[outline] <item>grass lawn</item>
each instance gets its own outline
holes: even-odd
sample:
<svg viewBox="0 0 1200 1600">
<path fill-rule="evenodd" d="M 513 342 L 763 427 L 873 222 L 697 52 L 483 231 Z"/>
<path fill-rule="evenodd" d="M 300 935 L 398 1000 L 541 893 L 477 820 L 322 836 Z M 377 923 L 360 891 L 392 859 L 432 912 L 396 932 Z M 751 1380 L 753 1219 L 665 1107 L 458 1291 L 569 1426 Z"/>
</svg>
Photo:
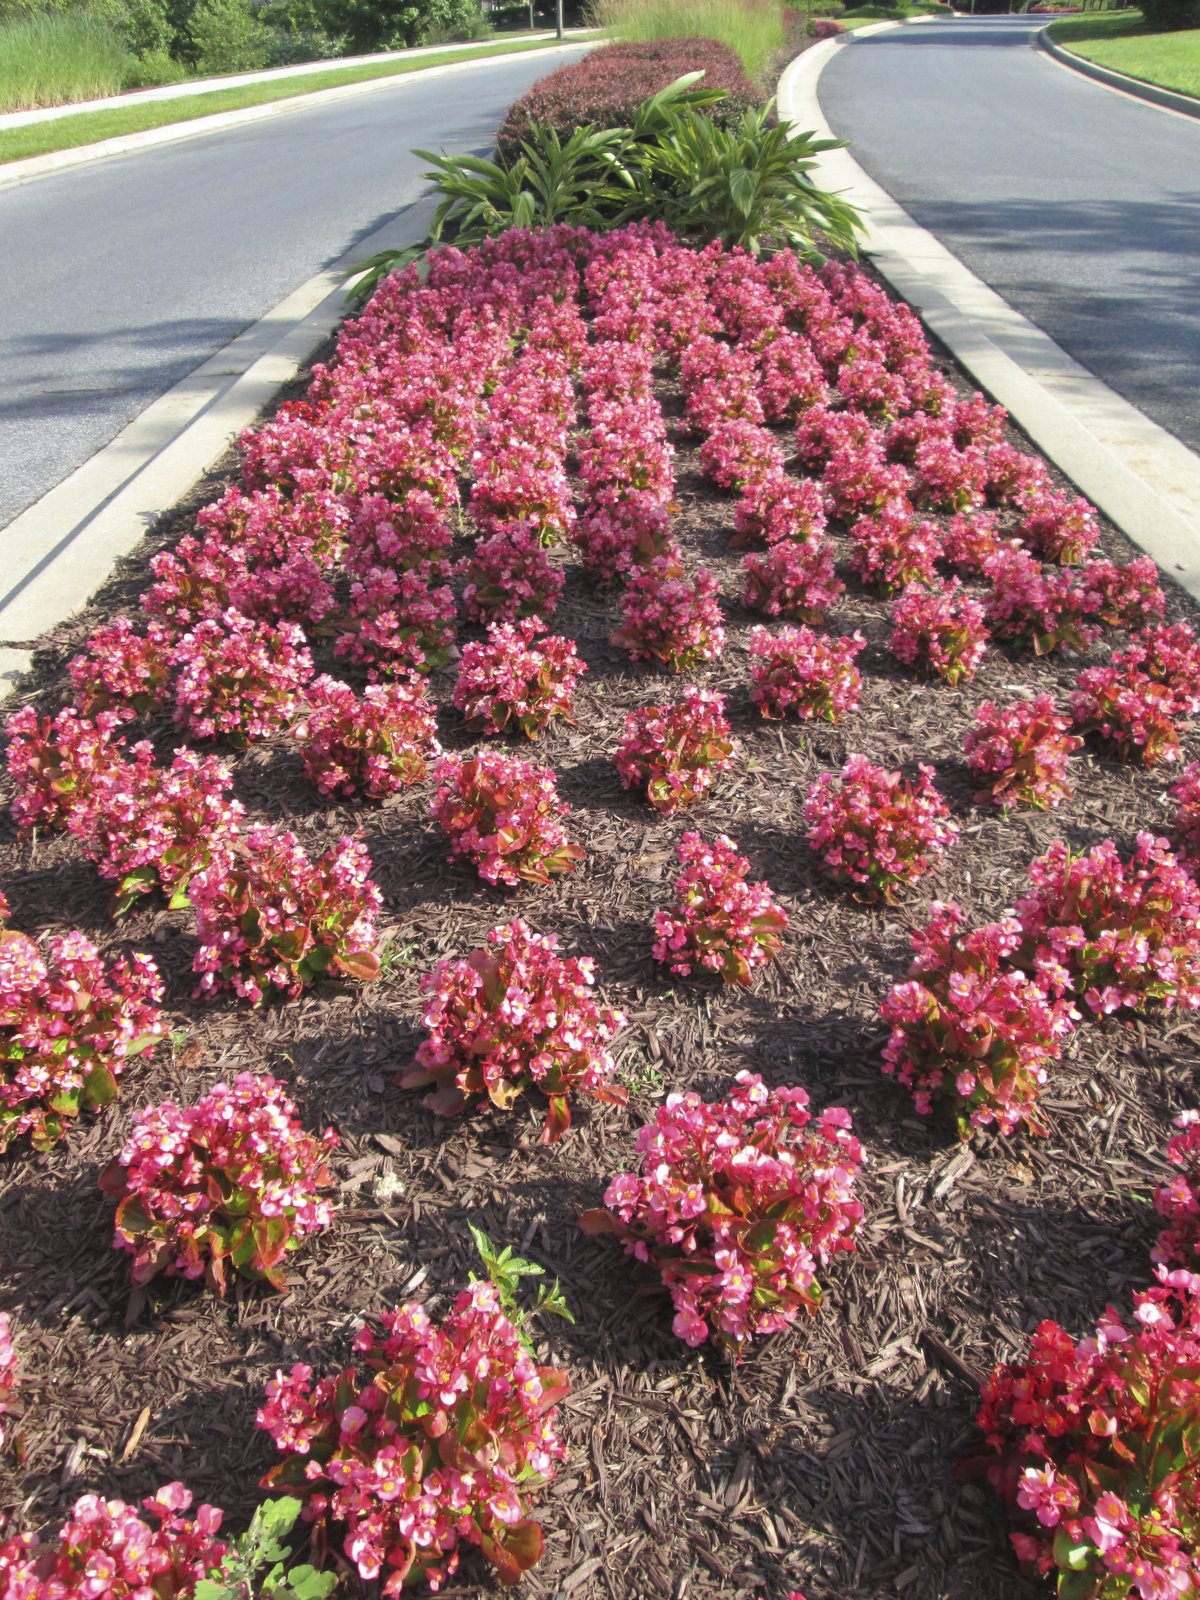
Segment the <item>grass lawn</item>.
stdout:
<svg viewBox="0 0 1200 1600">
<path fill-rule="evenodd" d="M 63 149 L 75 148 L 122 135 L 303 95 L 311 92 L 391 76 L 416 73 L 450 63 L 550 48 L 556 40 L 533 43 L 483 44 L 477 50 L 441 52 L 408 62 L 395 60 L 353 67 L 325 68 L 287 79 L 256 83 L 169 100 L 144 102 L 92 113 L 82 113 L 0 132 L 0 164 Z"/>
<path fill-rule="evenodd" d="M 1167 33 L 1156 33 L 1147 28 L 1138 10 L 1129 10 L 1101 15 L 1082 15 L 1053 22 L 1049 33 L 1056 43 L 1097 64 L 1177 92 L 1200 96 L 1200 29 L 1188 29 Z"/>
</svg>

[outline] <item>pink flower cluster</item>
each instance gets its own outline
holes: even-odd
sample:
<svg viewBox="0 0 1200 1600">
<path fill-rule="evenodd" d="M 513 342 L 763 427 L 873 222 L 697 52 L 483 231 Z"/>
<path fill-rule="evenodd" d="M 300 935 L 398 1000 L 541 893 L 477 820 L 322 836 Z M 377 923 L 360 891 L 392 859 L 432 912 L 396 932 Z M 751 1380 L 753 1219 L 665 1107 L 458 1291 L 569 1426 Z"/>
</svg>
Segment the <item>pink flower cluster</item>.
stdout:
<svg viewBox="0 0 1200 1600">
<path fill-rule="evenodd" d="M 942 1113 L 954 1119 L 964 1140 L 977 1128 L 992 1126 L 1005 1135 L 1023 1126 L 1033 1133 L 1045 1132 L 1037 1110 L 1038 1095 L 1076 1017 L 1067 1000 L 1049 998 L 1024 974 L 1012 968 L 1010 960 L 1021 944 L 1021 925 L 1012 918 L 962 934 L 963 913 L 957 906 L 935 902 L 931 921 L 913 935 L 914 958 L 907 981 L 893 987 L 880 1007 L 881 1018 L 892 1028 L 884 1053 L 884 1071 L 910 1090 L 920 1115 Z"/>
<path fill-rule="evenodd" d="M 449 842 L 452 858 L 460 855 L 471 861 L 487 884 L 515 888 L 523 882 L 546 885 L 554 875 L 572 871 L 585 854 L 583 848 L 570 842 L 562 822 L 570 808 L 559 799 L 553 770 L 493 751 L 472 758 L 443 757 L 432 775 L 437 786 L 429 811 Z"/>
<path fill-rule="evenodd" d="M 45 955 L 31 939 L 13 930 L 0 930 L 0 1149 L 27 1132 L 35 1149 L 48 1150 L 83 1110 L 97 1110 L 117 1097 L 119 1078 L 126 1064 L 164 1039 L 169 1032 L 159 1007 L 164 988 L 152 960 L 140 953 L 120 958 L 107 969 L 96 947 L 79 932 L 50 939 Z"/>
<path fill-rule="evenodd" d="M 989 700 L 980 706 L 973 726 L 964 735 L 963 747 L 968 767 L 986 781 L 987 786 L 976 793 L 976 799 L 1004 806 L 1014 802 L 1044 809 L 1055 807 L 1072 792 L 1066 776 L 1069 755 L 1083 746 L 1083 741 L 1071 733 L 1069 721 L 1059 713 L 1051 695 L 1044 692 L 1027 701 L 1017 701 L 1001 708 Z"/>
<path fill-rule="evenodd" d="M 447 573 L 443 563 L 430 561 L 398 572 L 389 568 L 372 568 L 351 584 L 344 630 L 334 641 L 334 654 L 366 669 L 373 679 L 427 672 L 447 662 L 452 653 L 457 627 L 455 599 L 445 580 Z"/>
<path fill-rule="evenodd" d="M 1176 805 L 1172 834 L 1172 840 L 1181 862 L 1193 870 L 1200 864 L 1200 763 L 1194 762 L 1188 765 L 1170 788 L 1169 793 Z"/>
<path fill-rule="evenodd" d="M 0 1543 L 0 1591 L 7 1600 L 147 1600 L 188 1600 L 200 1579 L 220 1564 L 227 1548 L 217 1537 L 223 1513 L 209 1504 L 200 1505 L 189 1519 L 192 1495 L 175 1481 L 141 1502 L 145 1516 L 120 1500 L 106 1501 L 92 1493 L 78 1498 L 54 1542 L 44 1542 L 32 1533 L 19 1534 Z"/>
<path fill-rule="evenodd" d="M 767 615 L 819 625 L 844 593 L 844 586 L 836 574 L 832 552 L 826 542 L 815 539 L 800 543 L 785 539 L 772 544 L 766 552 L 747 554 L 743 562 L 746 579 L 742 600 L 747 608 Z"/>
<path fill-rule="evenodd" d="M 378 801 L 426 779 L 430 761 L 442 754 L 437 735 L 436 710 L 421 679 L 415 676 L 394 683 L 368 685 L 360 698 L 350 686 L 325 674 L 308 686 L 302 718 L 293 728 L 306 778 L 326 797 L 361 795 Z"/>
<path fill-rule="evenodd" d="M 177 671 L 175 686 L 175 719 L 179 725 L 196 738 L 226 737 L 238 747 L 281 730 L 294 714 L 301 690 L 314 673 L 303 632 L 293 623 L 270 624 L 253 620 L 230 608 L 219 616 L 201 621 L 178 641 L 172 658 Z"/>
<path fill-rule="evenodd" d="M 656 911 L 653 957 L 675 974 L 686 977 L 698 969 L 718 973 L 725 982 L 749 986 L 755 968 L 763 966 L 776 955 L 789 918 L 765 883 L 747 883 L 750 862 L 739 854 L 731 838 L 721 834 L 709 845 L 695 831 L 685 833 L 676 850 L 684 870 L 676 880 L 671 911 Z"/>
<path fill-rule="evenodd" d="M 15 791 L 10 813 L 20 828 L 44 827 L 57 830 L 65 828 L 74 810 L 86 801 L 98 776 L 121 761 L 124 741 L 116 735 L 122 719 L 115 711 L 100 711 L 93 720 L 66 706 L 53 718 L 38 716 L 32 706 L 25 706 L 8 719 L 6 763 Z"/>
<path fill-rule="evenodd" d="M 984 1385 L 978 1420 L 988 1448 L 977 1463 L 1019 1523 L 1011 1539 L 1020 1562 L 1032 1571 L 1058 1578 L 1060 1590 L 1084 1597 L 1128 1596 L 1143 1600 L 1177 1600 L 1200 1587 L 1200 1557 L 1194 1533 L 1200 1513 L 1200 1446 L 1195 1423 L 1200 1397 L 1200 1280 L 1194 1274 L 1159 1269 L 1159 1285 L 1135 1296 L 1130 1323 L 1108 1306 L 1093 1335 L 1076 1343 L 1059 1324 L 1046 1320 L 1034 1332 L 1027 1359 L 998 1367 Z"/>
<path fill-rule="evenodd" d="M 1023 932 L 1020 963 L 1049 995 L 1076 995 L 1093 1014 L 1104 1016 L 1122 1010 L 1142 1011 L 1152 1000 L 1193 1009 L 1200 1005 L 1200 889 L 1175 859 L 1164 841 L 1140 832 L 1132 857 L 1124 861 L 1114 842 L 1107 840 L 1079 855 L 1060 840 L 1030 866 L 1031 892 L 1016 903 L 1016 914 Z"/>
<path fill-rule="evenodd" d="M 346 836 L 313 861 L 290 831 L 257 828 L 247 831 L 229 852 L 222 851 L 191 881 L 190 896 L 195 912 L 199 943 L 192 969 L 201 976 L 195 993 L 205 997 L 230 988 L 244 999 L 258 1003 L 267 991 L 295 998 L 318 977 L 343 975 L 365 982 L 378 976 L 374 923 L 383 898 L 369 876 L 370 859 L 362 843 Z"/>
<path fill-rule="evenodd" d="M 231 848 L 238 835 L 244 808 L 231 795 L 232 775 L 216 756 L 201 757 L 185 747 L 177 751 L 169 768 L 157 767 L 150 744 L 143 741 L 131 749 L 131 760 L 118 762 L 98 774 L 86 798 L 72 813 L 67 827 L 104 878 L 115 882 L 114 912 L 121 915 L 142 896 L 158 890 L 173 908 L 188 905 L 188 886 L 196 873 L 211 863 L 215 853 Z"/>
<path fill-rule="evenodd" d="M 863 584 L 887 595 L 895 594 L 910 584 L 931 584 L 935 579 L 937 561 L 941 553 L 940 537 L 935 524 L 914 521 L 910 508 L 902 501 L 887 502 L 875 516 L 860 518 L 851 528 L 853 547 L 850 568 Z"/>
<path fill-rule="evenodd" d="M 331 1204 L 318 1193 L 334 1181 L 324 1159 L 339 1140 L 331 1128 L 318 1139 L 303 1131 L 284 1085 L 274 1078 L 241 1073 L 232 1086 L 219 1084 L 185 1110 L 169 1102 L 142 1110 L 121 1153 L 100 1177 L 101 1190 L 117 1200 L 114 1247 L 132 1254 L 132 1283 L 145 1284 L 159 1274 L 205 1280 L 219 1295 L 226 1293 L 230 1272 L 286 1290 L 285 1260 L 304 1235 L 326 1229 L 332 1220 Z"/>
<path fill-rule="evenodd" d="M 170 699 L 174 637 L 169 627 L 152 620 L 143 635 L 126 616 L 117 616 L 112 622 L 97 629 L 88 640 L 84 651 L 72 658 L 66 667 L 74 689 L 74 706 L 83 716 L 94 716 L 101 711 L 114 710 L 141 715 L 164 707 Z"/>
<path fill-rule="evenodd" d="M 1078 566 L 1090 553 L 1098 541 L 1098 529 L 1094 511 L 1086 500 L 1053 490 L 1046 484 L 1039 484 L 1018 498 L 1022 516 L 1016 533 L 1021 542 L 1040 558 L 1064 566 Z"/>
<path fill-rule="evenodd" d="M 579 659 L 573 642 L 563 637 L 545 634 L 544 624 L 531 617 L 518 624 L 498 624 L 489 629 L 485 641 L 465 645 L 452 700 L 467 722 L 489 735 L 518 731 L 533 740 L 555 716 L 574 722 L 572 699 L 577 681 L 588 668 Z"/>
<path fill-rule="evenodd" d="M 941 679 L 951 686 L 973 678 L 986 651 L 988 638 L 983 606 L 965 591 L 957 578 L 928 588 L 915 584 L 907 587 L 893 605 L 891 648 L 898 661 Z"/>
<path fill-rule="evenodd" d="M 16 1387 L 19 1362 L 11 1337 L 11 1322 L 8 1314 L 0 1312 L 0 1450 L 4 1449 L 6 1436 L 4 1420 L 11 1410 L 12 1397 Z"/>
<path fill-rule="evenodd" d="M 729 770 L 734 744 L 722 694 L 716 691 L 687 686 L 678 702 L 638 709 L 627 714 L 623 741 L 614 759 L 623 787 L 644 790 L 648 802 L 664 817 L 701 800 L 708 791 L 716 774 Z"/>
<path fill-rule="evenodd" d="M 1151 1258 L 1157 1263 L 1179 1266 L 1193 1272 L 1200 1263 L 1200 1111 L 1190 1110 L 1180 1114 L 1174 1122 L 1178 1132 L 1167 1142 L 1166 1158 L 1178 1170 L 1167 1183 L 1158 1187 L 1154 1195 L 1154 1209 L 1167 1225 L 1159 1234 Z"/>
<path fill-rule="evenodd" d="M 527 617 L 549 618 L 555 611 L 564 586 L 563 573 L 551 564 L 533 529 L 525 523 L 515 523 L 480 541 L 460 566 L 464 577 L 463 604 L 468 618 L 484 624 L 515 621 Z"/>
<path fill-rule="evenodd" d="M 958 836 L 957 826 L 948 820 L 950 810 L 934 784 L 932 768 L 921 765 L 916 783 L 874 764 L 861 754 L 851 755 L 839 777 L 826 772 L 808 791 L 803 808 L 809 846 L 820 858 L 824 872 L 835 882 L 851 887 L 856 899 L 893 903 L 900 889 L 925 875 Z"/>
<path fill-rule="evenodd" d="M 764 627 L 755 627 L 750 635 L 751 699 L 764 717 L 777 718 L 792 714 L 803 720 L 820 718 L 834 724 L 857 707 L 861 693 L 861 675 L 854 661 L 866 644 L 862 634 L 836 637 L 804 628 L 785 627 L 773 634 Z"/>
<path fill-rule="evenodd" d="M 429 997 L 423 1019 L 428 1036 L 418 1048 L 415 1067 L 398 1080 L 406 1087 L 434 1086 L 426 1103 L 440 1115 L 452 1117 L 483 1101 L 508 1110 L 525 1089 L 537 1089 L 549 1102 L 542 1138 L 553 1143 L 570 1124 L 569 1096 L 577 1091 L 610 1103 L 624 1103 L 625 1092 L 611 1081 L 616 1068 L 608 1047 L 626 1021 L 619 1011 L 599 1006 L 593 996 L 594 963 L 590 957 L 560 957 L 555 936 L 536 934 L 522 919 L 491 930 L 487 945 L 464 960 L 442 963 L 422 980 L 422 991 Z"/>
<path fill-rule="evenodd" d="M 817 1274 L 838 1252 L 851 1251 L 864 1213 L 854 1191 L 863 1156 L 846 1110 L 832 1107 L 814 1118 L 802 1087 L 768 1090 L 759 1076 L 742 1070 L 725 1099 L 709 1104 L 693 1092 L 671 1094 L 636 1138 L 642 1171 L 616 1174 L 605 1191 L 605 1209 L 583 1214 L 581 1225 L 588 1234 L 614 1233 L 634 1258 L 655 1268 L 675 1304 L 674 1333 L 692 1347 L 710 1338 L 737 1352 L 752 1336 L 779 1331 L 794 1322 L 801 1309 L 815 1314 L 823 1297 Z"/>
<path fill-rule="evenodd" d="M 1111 663 L 1084 669 L 1077 679 L 1071 702 L 1073 725 L 1080 734 L 1094 736 L 1105 750 L 1118 759 L 1137 762 L 1144 767 L 1173 763 L 1181 757 L 1179 734 L 1174 718 L 1175 697 L 1169 686 L 1154 679 L 1133 664 L 1119 664 L 1116 657 Z"/>
<path fill-rule="evenodd" d="M 689 579 L 677 546 L 632 571 L 622 598 L 622 626 L 613 633 L 613 643 L 626 648 L 634 659 L 658 658 L 674 671 L 682 673 L 719 656 L 724 648 L 725 632 L 716 579 L 703 566 Z"/>
<path fill-rule="evenodd" d="M 555 1430 L 555 1407 L 569 1390 L 564 1373 L 537 1365 L 522 1347 L 517 1330 L 501 1311 L 492 1285 L 480 1281 L 458 1297 L 444 1324 L 435 1323 L 415 1301 L 381 1317 L 379 1332 L 364 1327 L 355 1338 L 356 1365 L 313 1383 L 312 1369 L 299 1363 L 270 1381 L 257 1419 L 284 1458 L 263 1479 L 263 1487 L 307 1499 L 306 1515 L 322 1532 L 332 1524 L 340 1530 L 342 1550 L 364 1583 L 378 1583 L 387 1597 L 423 1581 L 435 1592 L 457 1569 L 461 1545 L 476 1546 L 506 1583 L 514 1582 L 539 1559 L 544 1544 L 541 1528 L 526 1515 L 527 1502 L 552 1480 L 565 1451 Z"/>
</svg>

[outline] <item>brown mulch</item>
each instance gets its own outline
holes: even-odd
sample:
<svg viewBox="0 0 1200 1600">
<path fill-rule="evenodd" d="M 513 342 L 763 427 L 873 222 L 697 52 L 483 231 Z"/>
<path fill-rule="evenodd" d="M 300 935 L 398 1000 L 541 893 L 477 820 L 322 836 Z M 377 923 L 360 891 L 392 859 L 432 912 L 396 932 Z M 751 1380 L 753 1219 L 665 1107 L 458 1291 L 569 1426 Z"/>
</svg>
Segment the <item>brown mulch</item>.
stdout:
<svg viewBox="0 0 1200 1600">
<path fill-rule="evenodd" d="M 978 922 L 1012 905 L 1030 860 L 1060 835 L 1080 846 L 1167 826 L 1166 779 L 1086 755 L 1075 760 L 1076 795 L 1054 814 L 996 815 L 974 808 L 960 743 L 979 701 L 1045 687 L 1065 699 L 1080 664 L 989 654 L 976 681 L 956 691 L 919 682 L 888 655 L 888 605 L 851 586 L 829 626 L 866 633 L 863 706 L 839 728 L 762 723 L 750 707 L 739 554 L 727 548 L 733 506 L 699 479 L 693 443 L 677 437 L 681 542 L 720 577 L 730 633 L 724 657 L 697 679 L 727 691 L 740 759 L 701 808 L 665 822 L 620 787 L 611 759 L 628 708 L 672 695 L 680 686 L 609 645 L 616 597 L 589 590 L 570 551 L 566 596 L 551 626 L 577 639 L 587 663 L 575 728 L 556 727 L 530 752 L 556 769 L 587 862 L 548 890 L 504 895 L 455 864 L 427 815 L 427 785 L 380 808 L 329 805 L 306 786 L 286 737 L 231 758 L 249 819 L 290 826 L 316 849 L 346 830 L 362 832 L 385 896 L 386 973 L 375 986 L 330 988 L 280 1007 L 192 1001 L 188 916 L 145 906 L 114 927 L 104 885 L 65 839 L 23 839 L 0 823 L 0 878 L 18 928 L 39 935 L 78 926 L 110 949 L 145 948 L 166 973 L 174 1043 L 126 1072 L 120 1101 L 43 1159 L 18 1146 L 5 1160 L 0 1209 L 0 1305 L 13 1311 L 27 1459 L 0 1479 L 0 1509 L 22 1525 L 51 1525 L 85 1489 L 133 1499 L 176 1477 L 243 1527 L 273 1452 L 253 1414 L 272 1371 L 301 1359 L 321 1371 L 344 1364 L 357 1322 L 414 1294 L 443 1309 L 476 1265 L 465 1223 L 474 1221 L 558 1274 L 578 1322 L 544 1327 L 544 1355 L 569 1369 L 574 1391 L 560 1414 L 571 1457 L 541 1507 L 547 1553 L 522 1592 L 586 1600 L 747 1600 L 801 1586 L 811 1599 L 1004 1600 L 1027 1593 L 1010 1558 L 1002 1515 L 985 1488 L 955 1482 L 954 1463 L 975 1436 L 976 1374 L 1024 1350 L 1028 1331 L 1049 1316 L 1081 1335 L 1105 1304 L 1147 1280 L 1155 1221 L 1148 1202 L 1171 1117 L 1194 1097 L 1200 1026 L 1187 1016 L 1083 1027 L 1047 1090 L 1049 1138 L 985 1138 L 969 1151 L 913 1114 L 908 1096 L 880 1075 L 878 1001 L 906 967 L 909 935 L 935 898 L 959 900 Z M 675 1340 L 667 1298 L 638 1280 L 615 1244 L 585 1240 L 575 1219 L 632 1158 L 634 1130 L 669 1090 L 689 1086 L 715 1097 L 743 1066 L 850 1109 L 867 1151 L 861 1246 L 831 1269 L 822 1316 L 756 1345 L 739 1367 Z M 287 1079 L 309 1127 L 336 1127 L 340 1206 L 333 1229 L 293 1257 L 294 1289 L 282 1299 L 242 1286 L 226 1302 L 174 1281 L 130 1305 L 127 1258 L 111 1249 L 111 1208 L 95 1184 L 140 1107 L 168 1097 L 193 1099 L 219 1078 L 248 1067 Z M 443 1124 L 392 1083 L 419 1041 L 418 975 L 479 945 L 489 927 L 519 914 L 597 960 L 602 992 L 631 1018 L 617 1049 L 632 1095 L 628 1111 L 582 1102 L 562 1144 L 543 1147 L 537 1106 Z M 802 837 L 801 804 L 808 785 L 854 750 L 897 767 L 930 761 L 964 831 L 956 849 L 897 909 L 864 909 L 823 883 Z M 681 833 L 729 831 L 792 916 L 782 957 L 746 992 L 662 978 L 650 957 L 652 912 L 667 899 Z M 62 665 L 100 618 L 142 586 L 147 555 L 188 528 L 194 504 L 167 521 L 89 613 L 45 642 L 27 698 L 50 706 L 64 698 Z M 490 1594 L 495 1586 L 472 1557 L 444 1594 Z M 451 711 L 442 713 L 445 744 L 469 744 Z M 1133 553 L 1110 529 L 1104 551 L 1121 560 Z M 174 737 L 165 721 L 147 730 L 168 754 Z M 432 686 L 445 707 L 454 676 L 443 670 Z M 1172 593 L 1172 616 L 1192 616 L 1189 602 Z"/>
</svg>

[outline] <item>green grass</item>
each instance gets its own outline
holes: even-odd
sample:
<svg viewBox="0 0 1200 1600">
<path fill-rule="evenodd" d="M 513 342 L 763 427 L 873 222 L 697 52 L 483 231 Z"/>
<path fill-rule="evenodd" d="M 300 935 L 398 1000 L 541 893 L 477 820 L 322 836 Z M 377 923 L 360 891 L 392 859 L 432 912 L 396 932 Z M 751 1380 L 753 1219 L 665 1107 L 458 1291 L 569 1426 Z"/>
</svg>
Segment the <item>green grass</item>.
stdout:
<svg viewBox="0 0 1200 1600">
<path fill-rule="evenodd" d="M 392 61 L 347 68 L 322 69 L 289 78 L 161 101 L 145 102 L 103 111 L 81 113 L 0 132 L 0 164 L 232 110 L 288 99 L 318 90 L 387 77 L 420 72 L 441 65 L 490 56 L 499 56 L 551 48 L 555 40 L 541 42 L 486 45 L 470 50 L 441 52 L 411 61 Z"/>
<path fill-rule="evenodd" d="M 129 53 L 119 35 L 106 24 L 80 13 L 59 13 L 0 22 L 0 112 L 32 109 L 112 94 L 120 90 Z"/>
<path fill-rule="evenodd" d="M 1146 82 L 1181 93 L 1200 97 L 1200 29 L 1186 29 L 1166 33 L 1150 31 L 1137 10 L 1071 17 L 1054 22 L 1049 31 L 1055 42 L 1088 60 Z"/>
<path fill-rule="evenodd" d="M 719 40 L 738 53 L 750 78 L 760 78 L 783 44 L 783 16 L 778 0 L 593 0 L 592 12 L 597 22 L 606 28 L 612 38 L 629 42 L 641 42 L 661 38 L 702 36 Z"/>
</svg>

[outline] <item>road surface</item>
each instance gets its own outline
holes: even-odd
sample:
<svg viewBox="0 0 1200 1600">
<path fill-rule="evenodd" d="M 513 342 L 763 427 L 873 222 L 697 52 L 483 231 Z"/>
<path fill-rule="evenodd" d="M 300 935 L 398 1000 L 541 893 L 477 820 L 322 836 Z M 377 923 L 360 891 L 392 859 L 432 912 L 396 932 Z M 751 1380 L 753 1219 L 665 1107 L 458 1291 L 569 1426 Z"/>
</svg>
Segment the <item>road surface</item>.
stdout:
<svg viewBox="0 0 1200 1600">
<path fill-rule="evenodd" d="M 423 187 L 411 147 L 485 152 L 508 105 L 540 76 L 584 52 L 520 55 L 463 67 L 450 74 L 396 79 L 395 87 L 82 167 L 0 193 L 0 528 L 108 443 L 128 421 L 285 297 L 418 197 Z"/>
<path fill-rule="evenodd" d="M 821 75 L 818 91 L 824 115 L 864 169 L 967 266 L 1096 375 L 1195 451 L 1200 451 L 1200 123 L 1123 97 L 1058 66 L 1033 45 L 1038 19 L 1018 16 L 938 20 L 859 39 L 837 51 Z"/>
</svg>

